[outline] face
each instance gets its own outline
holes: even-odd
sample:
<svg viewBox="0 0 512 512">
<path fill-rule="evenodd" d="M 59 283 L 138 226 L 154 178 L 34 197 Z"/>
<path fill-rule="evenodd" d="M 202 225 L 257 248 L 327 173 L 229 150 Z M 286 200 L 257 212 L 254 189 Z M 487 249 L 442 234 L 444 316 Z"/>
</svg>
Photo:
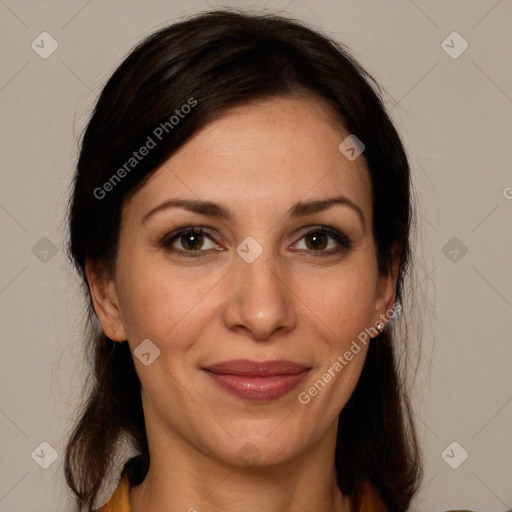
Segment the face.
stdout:
<svg viewBox="0 0 512 512">
<path fill-rule="evenodd" d="M 365 329 L 373 326 L 393 304 L 395 281 L 393 275 L 379 276 L 372 232 L 371 184 L 363 154 L 351 162 L 337 147 L 348 135 L 323 106 L 313 99 L 277 98 L 232 108 L 201 131 L 167 161 L 123 207 L 118 257 L 114 279 L 99 276 L 89 261 L 87 271 L 96 311 L 105 332 L 112 340 L 127 340 L 132 351 L 145 353 L 141 360 L 134 354 L 134 361 L 142 386 L 142 396 L 148 434 L 165 446 L 169 439 L 231 464 L 282 462 L 303 454 L 326 439 L 335 440 L 338 416 L 354 390 L 363 367 L 368 345 L 358 342 L 359 350 L 350 360 L 344 356 Z M 235 360 L 249 360 L 256 365 L 238 363 L 212 367 Z M 186 201 L 179 206 L 156 207 L 176 200 Z"/>
</svg>

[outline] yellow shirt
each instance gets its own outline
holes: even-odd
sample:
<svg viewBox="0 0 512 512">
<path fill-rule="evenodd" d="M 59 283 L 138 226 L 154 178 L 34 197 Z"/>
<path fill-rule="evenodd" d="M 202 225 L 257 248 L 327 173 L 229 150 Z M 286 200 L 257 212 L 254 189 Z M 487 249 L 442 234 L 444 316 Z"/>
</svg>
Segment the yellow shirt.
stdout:
<svg viewBox="0 0 512 512">
<path fill-rule="evenodd" d="M 131 509 L 129 501 L 129 494 L 130 486 L 128 477 L 125 473 L 122 478 L 118 487 L 112 496 L 109 502 L 99 509 L 97 512 L 131 512 Z M 386 512 L 386 509 L 375 487 L 370 482 L 365 482 L 359 512 Z"/>
</svg>

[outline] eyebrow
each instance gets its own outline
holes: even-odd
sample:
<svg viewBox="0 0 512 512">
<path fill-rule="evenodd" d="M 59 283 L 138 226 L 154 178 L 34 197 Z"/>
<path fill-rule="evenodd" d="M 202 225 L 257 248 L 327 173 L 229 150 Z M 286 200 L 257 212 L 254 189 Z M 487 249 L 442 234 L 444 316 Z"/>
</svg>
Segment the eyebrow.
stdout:
<svg viewBox="0 0 512 512">
<path fill-rule="evenodd" d="M 218 203 L 209 201 L 190 199 L 170 199 L 157 206 L 148 212 L 142 219 L 141 224 L 145 223 L 149 218 L 162 211 L 173 208 L 183 208 L 195 213 L 228 221 L 233 221 L 234 215 L 230 210 Z M 331 207 L 337 205 L 347 206 L 357 213 L 365 229 L 365 218 L 362 209 L 350 199 L 344 196 L 337 196 L 328 198 L 305 201 L 299 201 L 292 206 L 288 211 L 286 215 L 291 218 L 297 218 L 322 211 L 326 210 Z"/>
</svg>

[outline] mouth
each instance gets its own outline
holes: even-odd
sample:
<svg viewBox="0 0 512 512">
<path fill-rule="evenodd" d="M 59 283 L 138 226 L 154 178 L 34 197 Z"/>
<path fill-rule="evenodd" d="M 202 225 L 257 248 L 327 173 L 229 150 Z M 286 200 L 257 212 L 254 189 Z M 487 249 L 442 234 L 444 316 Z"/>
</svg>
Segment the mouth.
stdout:
<svg viewBox="0 0 512 512">
<path fill-rule="evenodd" d="M 201 368 L 216 384 L 224 390 L 242 399 L 253 401 L 266 401 L 275 400 L 287 394 L 297 387 L 309 372 L 311 368 L 304 365 L 285 360 L 267 361 L 262 362 L 247 360 L 232 360 Z"/>
</svg>

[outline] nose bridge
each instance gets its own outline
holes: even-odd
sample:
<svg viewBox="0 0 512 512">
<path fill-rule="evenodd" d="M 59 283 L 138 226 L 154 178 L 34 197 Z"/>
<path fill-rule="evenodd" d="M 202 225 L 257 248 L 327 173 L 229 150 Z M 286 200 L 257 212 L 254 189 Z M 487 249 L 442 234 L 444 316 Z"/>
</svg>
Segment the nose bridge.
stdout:
<svg viewBox="0 0 512 512">
<path fill-rule="evenodd" d="M 235 259 L 232 270 L 227 314 L 226 319 L 232 328 L 243 326 L 251 331 L 253 336 L 260 339 L 267 337 L 278 328 L 289 328 L 294 320 L 293 301 L 289 286 L 285 283 L 287 272 L 279 254 L 274 251 L 270 241 L 271 236 L 260 237 L 260 242 L 252 237 L 247 237 L 237 246 Z"/>
<path fill-rule="evenodd" d="M 244 281 L 252 287 L 255 291 L 261 288 L 261 290 L 278 291 L 272 289 L 276 287 L 280 288 L 279 283 L 282 284 L 278 276 L 277 270 L 281 266 L 279 261 L 279 255 L 275 254 L 268 237 L 264 246 L 251 237 L 247 237 L 236 249 L 238 260 L 235 264 L 235 271 L 239 280 Z"/>
</svg>

